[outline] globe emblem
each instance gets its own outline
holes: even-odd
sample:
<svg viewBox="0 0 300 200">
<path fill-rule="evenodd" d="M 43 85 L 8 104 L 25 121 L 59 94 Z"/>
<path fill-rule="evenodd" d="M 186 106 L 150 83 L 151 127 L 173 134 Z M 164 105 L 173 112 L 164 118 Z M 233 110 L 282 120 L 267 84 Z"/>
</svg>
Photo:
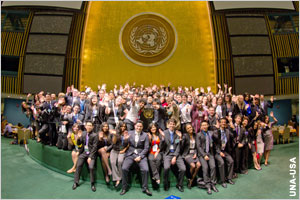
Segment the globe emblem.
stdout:
<svg viewBox="0 0 300 200">
<path fill-rule="evenodd" d="M 166 61 L 171 57 L 174 52 L 176 48 L 177 42 L 177 35 L 176 31 L 174 27 L 170 21 L 164 17 L 158 14 L 154 13 L 141 13 L 130 18 L 124 25 L 121 31 L 119 40 L 120 44 L 120 47 L 124 54 L 128 59 L 136 64 L 144 66 L 153 66 L 158 65 Z"/>
</svg>

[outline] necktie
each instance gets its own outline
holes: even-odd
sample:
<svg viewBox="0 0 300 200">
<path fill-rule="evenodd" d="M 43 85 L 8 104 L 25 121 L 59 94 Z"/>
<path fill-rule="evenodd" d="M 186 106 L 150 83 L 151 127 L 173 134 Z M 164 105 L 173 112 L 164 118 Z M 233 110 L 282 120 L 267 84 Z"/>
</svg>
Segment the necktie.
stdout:
<svg viewBox="0 0 300 200">
<path fill-rule="evenodd" d="M 86 154 L 89 154 L 88 145 L 89 138 L 89 134 L 87 132 L 86 137 L 86 141 L 85 148 Z"/>
<path fill-rule="evenodd" d="M 227 142 L 227 138 L 226 134 L 224 130 L 221 130 L 221 134 L 222 146 L 222 150 L 224 150 L 223 147 L 224 149 Z"/>
<path fill-rule="evenodd" d="M 80 112 L 83 112 L 84 108 L 84 101 L 81 101 L 80 104 Z"/>
<path fill-rule="evenodd" d="M 174 135 L 171 131 L 170 134 L 171 140 L 171 144 L 175 143 L 174 142 Z"/>
<path fill-rule="evenodd" d="M 86 146 L 88 146 L 89 136 L 88 132 L 86 135 Z"/>
<path fill-rule="evenodd" d="M 208 133 L 203 132 L 205 133 L 204 134 L 206 138 L 206 153 L 210 152 L 209 151 L 210 137 L 209 139 Z"/>
</svg>

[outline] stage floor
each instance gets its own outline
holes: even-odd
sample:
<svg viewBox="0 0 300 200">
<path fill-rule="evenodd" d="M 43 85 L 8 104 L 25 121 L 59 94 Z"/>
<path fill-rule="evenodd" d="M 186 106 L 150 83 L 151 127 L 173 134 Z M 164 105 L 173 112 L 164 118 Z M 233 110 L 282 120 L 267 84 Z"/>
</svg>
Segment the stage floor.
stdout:
<svg viewBox="0 0 300 200">
<path fill-rule="evenodd" d="M 81 185 L 74 191 L 72 190 L 73 178 L 58 173 L 42 166 L 30 158 L 27 154 L 23 146 L 8 144 L 12 140 L 2 137 L 1 138 L 1 198 L 8 199 L 98 199 L 102 198 L 111 199 L 147 199 L 149 197 L 142 193 L 140 188 L 132 187 L 126 195 L 122 196 L 119 195 L 120 191 L 116 191 L 112 186 L 107 186 L 103 184 L 96 184 L 97 190 L 95 193 L 91 191 L 89 181 L 81 182 Z M 195 187 L 190 190 L 186 187 L 184 193 L 179 192 L 175 187 L 171 188 L 167 193 L 162 189 L 155 191 L 151 190 L 153 193 L 152 199 L 163 199 L 171 195 L 177 196 L 186 199 L 282 199 L 292 199 L 289 195 L 289 182 L 291 178 L 289 174 L 290 158 L 297 157 L 297 190 L 298 190 L 299 164 L 299 139 L 289 144 L 274 145 L 274 149 L 271 153 L 270 162 L 269 166 L 262 165 L 263 171 L 258 171 L 251 169 L 247 175 L 239 175 L 239 179 L 235 179 L 236 185 L 230 185 L 225 189 L 218 185 L 219 193 L 214 193 L 209 196 L 205 190 Z M 299 190 L 296 195 L 295 199 L 299 199 Z"/>
</svg>

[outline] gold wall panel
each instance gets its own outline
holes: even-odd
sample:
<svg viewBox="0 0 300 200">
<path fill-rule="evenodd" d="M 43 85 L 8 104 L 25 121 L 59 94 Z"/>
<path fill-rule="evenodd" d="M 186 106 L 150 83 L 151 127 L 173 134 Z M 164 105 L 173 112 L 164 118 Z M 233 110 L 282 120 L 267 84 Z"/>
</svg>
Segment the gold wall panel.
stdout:
<svg viewBox="0 0 300 200">
<path fill-rule="evenodd" d="M 116 84 L 124 84 L 127 82 L 147 85 L 151 83 L 167 85 L 169 81 L 175 86 L 181 85 L 186 86 L 211 86 L 213 91 L 216 91 L 215 61 L 212 33 L 208 3 L 203 1 L 195 2 L 141 2 L 103 2 L 91 1 L 89 7 L 83 43 L 83 46 L 80 79 L 80 88 L 83 89 L 86 85 L 96 89 L 98 84 L 107 83 L 109 90 Z M 121 49 L 119 43 L 119 34 L 125 22 L 133 16 L 143 12 L 152 12 L 160 14 L 170 20 L 176 29 L 178 36 L 178 42 L 176 50 L 170 59 L 160 65 L 148 67 L 135 64 L 126 58 Z"/>
</svg>

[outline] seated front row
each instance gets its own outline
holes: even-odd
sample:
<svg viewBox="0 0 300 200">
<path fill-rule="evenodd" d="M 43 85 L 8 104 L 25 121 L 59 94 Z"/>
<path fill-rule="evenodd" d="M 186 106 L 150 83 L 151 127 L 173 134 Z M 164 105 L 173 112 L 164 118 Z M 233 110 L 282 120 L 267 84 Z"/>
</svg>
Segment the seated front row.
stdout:
<svg viewBox="0 0 300 200">
<path fill-rule="evenodd" d="M 119 123 L 115 130 L 106 130 L 102 127 L 98 135 L 93 132 L 93 123 L 90 121 L 86 122 L 85 127 L 86 131 L 81 132 L 76 124 L 73 127 L 73 132 L 78 132 L 68 136 L 70 142 L 73 144 L 75 149 L 72 153 L 74 165 L 69 171 L 70 173 L 75 171 L 73 189 L 76 189 L 79 185 L 79 178 L 84 163 L 87 162 L 89 167 L 90 173 L 91 187 L 92 191 L 96 191 L 94 173 L 94 168 L 98 150 L 103 148 L 105 155 L 99 151 L 102 161 L 102 165 L 106 172 L 106 182 L 109 182 L 109 175 L 112 175 L 116 188 L 122 181 L 122 190 L 120 194 L 123 195 L 128 191 L 130 169 L 133 164 L 137 164 L 141 172 L 142 182 L 142 191 L 150 196 L 152 195 L 148 187 L 148 174 L 150 168 L 153 181 L 159 186 L 161 178 L 159 171 L 162 166 L 164 170 L 163 182 L 165 191 L 169 190 L 170 185 L 169 178 L 169 173 L 171 166 L 176 165 L 178 170 L 177 187 L 179 191 L 184 192 L 183 182 L 186 171 L 186 163 L 189 168 L 188 188 L 191 188 L 198 174 L 200 167 L 202 167 L 204 186 L 207 190 L 207 194 L 213 194 L 211 190 L 218 192 L 217 188 L 216 165 L 220 175 L 221 187 L 227 188 L 226 181 L 230 184 L 235 184 L 232 180 L 234 176 L 234 159 L 233 159 L 235 143 L 237 144 L 240 138 L 234 130 L 234 126 L 230 117 L 228 127 L 226 118 L 219 119 L 219 127 L 210 132 L 208 122 L 204 121 L 201 124 L 201 131 L 195 134 L 191 124 L 186 124 L 185 128 L 186 132 L 183 134 L 175 129 L 176 122 L 173 118 L 168 121 L 168 128 L 164 132 L 160 132 L 157 125 L 153 123 L 149 125 L 149 133 L 143 132 L 143 121 L 138 121 L 135 125 L 135 130 L 127 132 L 126 125 L 122 122 Z M 108 162 L 109 157 L 111 164 L 111 170 Z M 104 135 L 103 130 L 109 133 Z M 107 159 L 107 162 L 103 160 Z"/>
</svg>

